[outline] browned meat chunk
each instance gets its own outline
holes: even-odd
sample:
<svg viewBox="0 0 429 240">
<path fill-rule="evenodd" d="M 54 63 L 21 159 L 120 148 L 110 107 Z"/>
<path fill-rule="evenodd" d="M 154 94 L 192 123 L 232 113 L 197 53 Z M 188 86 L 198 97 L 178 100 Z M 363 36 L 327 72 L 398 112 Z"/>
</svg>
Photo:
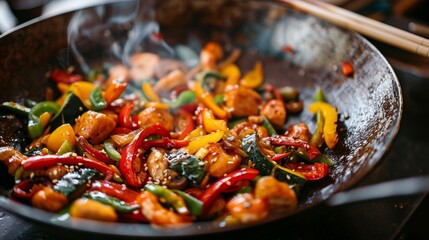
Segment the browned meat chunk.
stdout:
<svg viewBox="0 0 429 240">
<path fill-rule="evenodd" d="M 254 115 L 258 115 L 259 108 L 257 107 L 262 103 L 262 99 L 258 93 L 251 89 L 246 88 L 242 87 L 236 87 L 231 90 L 226 92 L 225 94 L 226 106 L 231 113 L 235 117 L 244 117 Z"/>
<path fill-rule="evenodd" d="M 304 141 L 309 142 L 311 137 L 311 135 L 307 125 L 304 123 L 300 123 L 293 125 L 289 126 L 286 133 L 284 134 L 287 136 L 292 137 L 296 139 L 300 139 Z"/>
<path fill-rule="evenodd" d="M 3 146 L 5 147 L 0 147 L 0 161 L 4 163 L 7 166 L 9 174 L 14 175 L 16 171 L 19 167 L 21 165 L 21 161 L 27 158 L 26 156 L 21 153 L 17 150 L 10 146 Z"/>
<path fill-rule="evenodd" d="M 286 112 L 285 107 L 282 101 L 280 100 L 274 99 L 269 101 L 263 106 L 263 107 L 261 111 L 261 115 L 265 116 L 275 128 L 279 128 L 283 127 L 284 124 L 286 119 Z"/>
<path fill-rule="evenodd" d="M 167 130 L 172 131 L 174 130 L 174 119 L 173 117 L 167 110 L 154 108 L 155 107 L 149 107 L 140 112 L 138 115 L 139 122 L 140 126 L 144 128 L 150 126 L 157 124 L 160 124 L 164 126 Z"/>
<path fill-rule="evenodd" d="M 209 143 L 206 147 L 209 153 L 205 156 L 203 160 L 207 162 L 209 167 L 208 169 L 209 175 L 219 178 L 235 170 L 240 166 L 241 162 L 241 158 L 238 154 L 226 152 L 221 146 L 220 144 L 216 143 Z"/>
<path fill-rule="evenodd" d="M 109 116 L 105 114 L 92 111 L 87 111 L 78 118 L 75 125 L 74 130 L 77 136 L 82 136 L 87 139 L 90 143 L 95 144 L 100 143 L 108 137 L 111 132 L 115 129 L 116 125 L 115 121 Z"/>
</svg>

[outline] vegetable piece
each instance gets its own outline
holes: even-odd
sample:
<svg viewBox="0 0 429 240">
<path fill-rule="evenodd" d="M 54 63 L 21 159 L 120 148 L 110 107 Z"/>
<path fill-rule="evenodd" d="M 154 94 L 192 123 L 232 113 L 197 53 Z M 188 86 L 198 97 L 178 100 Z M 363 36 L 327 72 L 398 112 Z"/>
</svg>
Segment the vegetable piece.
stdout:
<svg viewBox="0 0 429 240">
<path fill-rule="evenodd" d="M 247 136 L 242 139 L 242 148 L 250 157 L 249 162 L 255 169 L 259 170 L 260 175 L 266 176 L 269 175 L 273 175 L 277 179 L 286 182 L 290 184 L 295 184 L 301 187 L 306 183 L 306 178 L 302 175 L 279 165 L 275 162 L 269 159 L 264 153 L 261 147 L 258 142 L 257 133 L 252 134 Z"/>
<path fill-rule="evenodd" d="M 342 71 L 343 75 L 347 77 L 351 76 L 354 72 L 353 66 L 348 61 L 344 61 L 342 64 Z"/>
<path fill-rule="evenodd" d="M 114 161 L 119 162 L 120 158 L 121 158 L 121 154 L 117 151 L 112 140 L 110 139 L 106 139 L 104 142 L 104 149 L 109 158 L 113 159 Z"/>
<path fill-rule="evenodd" d="M 164 200 L 163 202 L 168 205 L 172 206 L 175 210 L 178 213 L 182 215 L 188 215 L 190 212 L 183 198 L 178 195 L 170 190 L 166 188 L 159 185 L 153 184 L 146 184 L 144 188 L 145 190 L 150 192 L 155 195 L 159 198 Z"/>
<path fill-rule="evenodd" d="M 94 182 L 93 182 L 91 186 L 88 190 L 89 191 L 98 191 L 104 193 L 108 195 L 122 200 L 130 204 L 135 202 L 139 194 L 138 192 L 132 190 L 121 184 L 114 183 L 109 181 L 102 180 L 98 180 Z"/>
<path fill-rule="evenodd" d="M 220 131 L 225 131 L 227 130 L 227 126 L 226 121 L 222 120 L 215 119 L 214 115 L 213 115 L 212 111 L 206 108 L 203 108 L 201 114 L 202 114 L 203 122 L 203 126 L 206 132 L 211 133 L 211 132 Z"/>
<path fill-rule="evenodd" d="M 73 147 L 75 144 L 76 140 L 75 133 L 72 126 L 69 124 L 64 124 L 54 130 L 49 136 L 47 140 L 46 145 L 48 149 L 54 152 L 57 152 L 65 141 L 68 141 Z"/>
<path fill-rule="evenodd" d="M 195 98 L 196 98 L 195 92 L 188 90 L 184 90 L 186 91 L 182 91 L 177 98 L 177 99 L 169 104 L 171 108 L 178 108 L 195 102 Z"/>
<path fill-rule="evenodd" d="M 217 131 L 206 135 L 200 136 L 198 136 L 194 138 L 190 141 L 188 146 L 184 149 L 190 154 L 193 154 L 197 152 L 199 149 L 203 147 L 209 143 L 213 143 L 217 142 L 221 140 L 224 133 L 223 131 Z"/>
<path fill-rule="evenodd" d="M 91 110 L 98 111 L 102 110 L 107 107 L 107 103 L 103 97 L 101 89 L 99 86 L 96 86 L 92 91 L 90 95 Z"/>
<path fill-rule="evenodd" d="M 15 185 L 14 186 L 12 191 L 14 196 L 19 197 L 17 198 L 27 199 L 31 198 L 35 195 L 34 194 L 43 189 L 43 186 L 41 185 L 35 184 L 32 180 L 28 179 L 26 179 L 21 181 Z"/>
<path fill-rule="evenodd" d="M 193 119 L 193 115 L 186 111 L 182 109 L 180 109 L 178 113 L 177 119 L 178 119 L 179 122 L 178 125 L 182 125 L 181 124 L 179 120 L 182 119 L 183 119 L 184 123 L 182 124 L 184 124 L 183 131 L 182 129 L 180 136 L 177 138 L 182 140 L 192 132 L 195 128 L 195 124 Z"/>
<path fill-rule="evenodd" d="M 50 75 L 51 79 L 58 83 L 64 83 L 69 84 L 81 81 L 83 81 L 83 77 L 79 74 L 76 74 L 68 73 L 62 70 L 58 69 L 55 69 L 51 71 Z"/>
<path fill-rule="evenodd" d="M 204 177 L 206 173 L 206 167 L 207 163 L 188 153 L 181 150 L 178 151 L 172 152 L 167 155 L 167 159 L 170 165 L 169 167 L 189 179 L 192 183 L 196 184 L 200 184 Z"/>
<path fill-rule="evenodd" d="M 115 162 L 104 152 L 100 150 L 96 149 L 92 146 L 90 144 L 83 136 L 79 136 L 77 140 L 79 145 L 83 148 L 83 150 L 96 159 L 107 164 L 114 164 Z"/>
<path fill-rule="evenodd" d="M 134 211 L 139 209 L 140 207 L 139 205 L 135 204 L 132 205 L 128 204 L 117 198 L 109 196 L 106 194 L 102 192 L 98 191 L 92 191 L 85 193 L 83 196 L 89 199 L 94 200 L 103 204 L 110 206 L 112 206 L 115 210 L 116 211 L 120 213 L 131 213 Z"/>
<path fill-rule="evenodd" d="M 119 79 L 114 79 L 109 85 L 105 91 L 103 95 L 104 98 L 107 104 L 108 105 L 109 105 L 115 100 L 120 97 L 125 90 L 128 84 L 124 81 Z"/>
<path fill-rule="evenodd" d="M 198 199 L 194 197 L 191 195 L 179 190 L 176 189 L 170 190 L 175 193 L 179 196 L 182 197 L 186 204 L 189 209 L 190 213 L 194 216 L 198 216 L 201 214 L 203 206 L 202 202 Z"/>
<path fill-rule="evenodd" d="M 60 110 L 60 106 L 54 102 L 48 101 L 44 101 L 35 105 L 31 110 L 28 116 L 29 116 L 28 128 L 29 134 L 32 139 L 39 137 L 42 133 L 43 131 L 43 127 L 39 117 L 43 114 L 43 113 L 48 112 L 55 114 Z"/>
<path fill-rule="evenodd" d="M 267 130 L 269 135 L 272 136 L 277 135 L 277 132 L 276 131 L 268 119 L 264 116 L 262 116 L 263 120 L 262 122 L 262 126 L 266 128 Z"/>
<path fill-rule="evenodd" d="M 323 163 L 306 164 L 295 162 L 289 162 L 284 165 L 284 166 L 288 168 L 305 176 L 307 180 L 318 180 L 323 178 L 327 176 L 329 172 L 329 168 L 327 164 Z"/>
<path fill-rule="evenodd" d="M 314 102 L 308 106 L 308 109 L 313 113 L 317 113 L 317 111 L 321 111 L 325 120 L 325 123 L 323 129 L 323 133 L 326 145 L 329 147 L 327 148 L 333 149 L 337 143 L 338 141 L 338 135 L 336 130 L 337 126 L 338 116 L 337 110 L 331 105 L 327 103 L 323 102 Z"/>
<path fill-rule="evenodd" d="M 80 168 L 79 170 L 74 172 L 70 172 L 63 176 L 53 187 L 54 190 L 65 195 L 69 199 L 74 199 L 80 196 L 84 192 L 87 187 L 87 183 L 95 178 L 97 178 L 98 172 L 92 169 L 88 168 Z"/>
<path fill-rule="evenodd" d="M 119 114 L 119 122 L 120 126 L 131 129 L 136 129 L 138 126 L 139 125 L 137 119 L 133 118 L 131 115 L 134 108 L 134 104 L 132 103 L 128 103 L 122 108 Z"/>
<path fill-rule="evenodd" d="M 255 64 L 253 69 L 245 74 L 240 82 L 240 85 L 245 87 L 254 89 L 261 85 L 263 81 L 263 74 L 262 63 L 259 61 L 258 60 Z"/>
<path fill-rule="evenodd" d="M 57 152 L 56 153 L 57 155 L 61 155 L 72 152 L 74 148 L 74 146 L 69 140 L 65 140 L 61 145 Z"/>
<path fill-rule="evenodd" d="M 143 82 L 142 86 L 142 90 L 145 95 L 150 101 L 155 102 L 161 102 L 161 101 L 157 93 L 153 89 L 151 84 L 147 82 Z"/>
<path fill-rule="evenodd" d="M 321 153 L 318 149 L 318 148 L 312 145 L 307 142 L 300 139 L 294 139 L 296 138 L 280 135 L 275 135 L 277 136 L 269 137 L 269 139 L 273 145 L 282 145 L 305 149 L 309 159 L 311 160 L 320 155 L 321 155 Z"/>
<path fill-rule="evenodd" d="M 240 70 L 237 65 L 233 64 L 230 64 L 226 66 L 220 71 L 221 75 L 226 76 L 226 85 L 228 86 L 232 86 L 238 84 L 241 77 L 241 73 Z"/>
<path fill-rule="evenodd" d="M 317 126 L 310 140 L 310 144 L 317 147 L 321 147 L 324 141 L 323 134 L 323 129 L 325 121 L 324 120 L 322 112 L 319 110 L 316 115 Z"/>
<path fill-rule="evenodd" d="M 190 143 L 186 140 L 172 139 L 167 137 L 163 137 L 160 139 L 156 139 L 144 141 L 141 145 L 141 148 L 145 149 L 149 149 L 153 147 L 164 148 L 180 148 L 188 146 L 188 143 Z"/>
<path fill-rule="evenodd" d="M 200 198 L 203 203 L 202 215 L 205 217 L 212 206 L 214 202 L 221 193 L 226 192 L 229 188 L 233 187 L 238 182 L 244 180 L 253 180 L 258 176 L 259 172 L 258 170 L 250 168 L 243 168 L 233 172 L 219 179 L 214 183 L 207 189 L 205 191 Z"/>
<path fill-rule="evenodd" d="M 205 106 L 212 110 L 215 116 L 221 119 L 224 119 L 228 117 L 228 112 L 218 106 L 215 102 L 213 97 L 210 93 L 205 91 L 198 82 L 194 82 L 194 90 L 198 99 L 202 102 L 203 102 Z"/>
<path fill-rule="evenodd" d="M 202 72 L 197 76 L 197 81 L 201 84 L 202 88 L 211 93 L 216 93 L 223 92 L 225 84 L 224 83 L 226 79 L 226 78 L 217 71 L 211 70 L 207 70 Z"/>
<path fill-rule="evenodd" d="M 32 109 L 25 106 L 15 102 L 2 102 L 4 103 L 0 104 L 0 110 L 4 110 L 18 115 L 22 117 L 27 117 L 31 110 Z"/>
<path fill-rule="evenodd" d="M 313 101 L 316 102 L 327 102 L 324 92 L 321 87 L 317 87 L 314 94 Z"/>
<path fill-rule="evenodd" d="M 24 170 L 34 170 L 54 166 L 58 164 L 75 165 L 80 165 L 97 170 L 102 173 L 106 175 L 105 179 L 111 179 L 114 174 L 113 170 L 104 164 L 92 159 L 82 157 L 82 156 L 63 155 L 57 156 L 59 155 L 53 155 L 47 154 L 49 155 L 38 155 L 32 156 L 22 161 L 21 164 Z"/>
<path fill-rule="evenodd" d="M 63 106 L 58 111 L 54 116 L 51 121 L 50 124 L 51 129 L 55 129 L 62 125 L 66 123 L 68 123 L 73 126 L 75 124 L 76 120 L 80 115 L 88 110 L 86 107 L 78 97 L 73 93 L 69 93 L 65 102 Z"/>
<path fill-rule="evenodd" d="M 169 131 L 160 125 L 156 124 L 151 126 L 144 129 L 134 138 L 130 144 L 125 147 L 122 153 L 119 166 L 120 170 L 126 181 L 129 185 L 137 188 L 143 186 L 146 181 L 146 173 L 143 168 L 141 161 L 137 156 L 139 149 L 142 145 L 144 140 L 149 136 L 155 134 L 163 136 L 169 136 Z"/>
</svg>

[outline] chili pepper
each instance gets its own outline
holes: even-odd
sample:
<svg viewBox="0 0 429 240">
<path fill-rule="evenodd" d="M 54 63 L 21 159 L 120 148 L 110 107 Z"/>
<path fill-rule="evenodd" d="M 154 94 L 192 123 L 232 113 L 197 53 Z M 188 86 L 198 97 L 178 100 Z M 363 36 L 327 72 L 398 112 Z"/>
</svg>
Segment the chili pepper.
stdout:
<svg viewBox="0 0 429 240">
<path fill-rule="evenodd" d="M 56 113 L 60 110 L 60 106 L 56 103 L 51 101 L 44 101 L 35 105 L 31 110 L 28 116 L 29 116 L 28 128 L 29 134 L 32 139 L 39 137 L 42 133 L 43 131 L 43 127 L 39 117 L 42 113 L 49 112 L 54 114 Z"/>
<path fill-rule="evenodd" d="M 53 69 L 55 70 L 52 70 L 50 75 L 51 79 L 58 83 L 65 83 L 69 84 L 80 81 L 83 81 L 83 77 L 81 75 L 77 74 L 68 73 L 62 70 L 58 69 Z"/>
<path fill-rule="evenodd" d="M 0 106 L 0 110 L 3 109 L 23 117 L 27 117 L 31 110 L 32 109 L 22 105 L 15 102 L 3 102 Z"/>
<path fill-rule="evenodd" d="M 146 184 L 144 188 L 145 190 L 150 192 L 155 195 L 160 199 L 164 200 L 166 204 L 170 205 L 174 208 L 176 212 L 182 215 L 189 215 L 190 211 L 187 206 L 183 198 L 178 195 L 170 190 L 159 185 L 153 184 Z"/>
<path fill-rule="evenodd" d="M 112 81 L 107 88 L 104 93 L 103 96 L 107 104 L 108 105 L 109 105 L 115 100 L 120 97 L 125 90 L 128 84 L 127 83 L 127 82 L 117 79 L 116 79 Z"/>
<path fill-rule="evenodd" d="M 106 153 L 99 150 L 93 147 L 83 136 L 79 136 L 77 139 L 79 145 L 89 154 L 98 160 L 107 164 L 113 164 L 115 163 Z"/>
<path fill-rule="evenodd" d="M 90 95 L 90 97 L 91 109 L 95 111 L 99 111 L 107 107 L 107 103 L 103 97 L 102 94 L 101 88 L 98 86 L 96 86 L 92 91 Z"/>
<path fill-rule="evenodd" d="M 268 119 L 264 116 L 262 116 L 263 121 L 262 122 L 262 126 L 266 128 L 268 132 L 269 135 L 272 136 L 277 135 L 277 132 L 276 131 Z"/>
<path fill-rule="evenodd" d="M 124 134 L 128 134 L 132 132 L 132 130 L 128 128 L 124 127 L 116 127 L 111 133 L 110 135 Z"/>
<path fill-rule="evenodd" d="M 92 191 L 85 193 L 83 196 L 92 200 L 98 201 L 99 202 L 113 207 L 117 212 L 126 213 L 131 213 L 136 210 L 137 210 L 141 207 L 140 206 L 136 204 L 130 205 L 115 197 L 112 197 L 102 192 L 96 191 Z"/>
<path fill-rule="evenodd" d="M 243 168 L 233 172 L 219 179 L 208 188 L 199 199 L 203 202 L 203 206 L 202 215 L 205 216 L 208 212 L 212 206 L 214 202 L 220 194 L 226 191 L 231 187 L 232 187 L 238 182 L 244 180 L 253 180 L 258 176 L 259 172 L 258 170 L 250 168 Z"/>
<path fill-rule="evenodd" d="M 113 170 L 106 165 L 98 161 L 87 158 L 81 156 L 63 155 L 53 155 L 49 154 L 47 155 L 43 155 L 31 156 L 21 162 L 21 166 L 22 166 L 24 170 L 32 170 L 55 166 L 55 165 L 59 164 L 72 165 L 80 165 L 97 170 L 106 175 L 106 180 L 110 180 L 114 174 Z"/>
<path fill-rule="evenodd" d="M 99 191 L 104 193 L 108 195 L 122 200 L 126 202 L 127 203 L 135 203 L 139 193 L 128 188 L 121 184 L 114 183 L 109 181 L 102 180 L 98 180 L 98 181 L 93 182 L 91 186 L 88 190 L 89 191 Z"/>
<path fill-rule="evenodd" d="M 23 180 L 15 185 L 14 185 L 13 189 L 13 193 L 15 197 L 26 199 L 31 199 L 34 194 L 43 189 L 43 186 L 35 184 L 34 182 L 29 179 L 25 179 L 27 180 Z"/>
<path fill-rule="evenodd" d="M 345 61 L 342 64 L 342 72 L 344 76 L 348 77 L 354 73 L 354 71 L 353 66 L 349 63 L 351 62 Z"/>
<path fill-rule="evenodd" d="M 283 145 L 301 148 L 305 149 L 308 154 L 309 160 L 313 159 L 318 156 L 322 154 L 321 153 L 318 149 L 318 148 L 312 145 L 307 142 L 300 139 L 296 139 L 292 137 L 288 137 L 283 135 L 277 135 L 272 137 L 268 137 L 272 144 L 277 145 Z"/>
<path fill-rule="evenodd" d="M 323 128 L 323 134 L 325 141 L 325 142 L 328 147 L 328 148 L 333 149 L 337 143 L 338 141 L 338 135 L 336 130 L 337 126 L 338 116 L 337 110 L 331 105 L 329 103 L 321 102 L 314 102 L 308 106 L 309 111 L 313 113 L 317 113 L 317 111 L 321 111 L 323 115 L 323 117 L 325 121 Z"/>
<path fill-rule="evenodd" d="M 135 160 L 136 161 L 142 161 L 137 158 L 138 151 L 147 136 L 155 134 L 160 135 L 165 137 L 169 135 L 169 131 L 162 126 L 158 124 L 147 127 L 140 132 L 139 132 L 133 140 L 124 149 L 121 156 L 119 168 L 127 183 L 131 186 L 136 188 L 140 187 L 145 183 L 147 174 L 144 170 L 142 164 L 136 164 Z M 135 166 L 139 166 L 138 168 Z"/>
<path fill-rule="evenodd" d="M 324 141 L 323 134 L 323 129 L 325 121 L 324 120 L 322 112 L 319 110 L 316 115 L 317 126 L 310 140 L 310 144 L 317 147 L 321 147 Z"/>
<path fill-rule="evenodd" d="M 133 118 L 131 115 L 134 108 L 134 104 L 132 103 L 128 103 L 122 108 L 119 114 L 119 122 L 120 126 L 132 129 L 136 129 L 139 125 L 137 120 L 136 122 L 136 118 Z"/>
<path fill-rule="evenodd" d="M 143 142 L 141 146 L 141 148 L 145 149 L 149 149 L 153 147 L 166 148 L 179 148 L 188 146 L 189 142 L 190 141 L 183 140 L 173 139 L 166 137 L 164 137 L 160 139 L 148 140 Z"/>
<path fill-rule="evenodd" d="M 206 108 L 203 108 L 201 112 L 203 120 L 203 126 L 206 132 L 211 133 L 219 130 L 220 131 L 225 131 L 227 130 L 227 126 L 226 121 L 222 120 L 215 119 L 214 115 L 213 115 L 212 111 Z"/>
<path fill-rule="evenodd" d="M 272 159 L 270 160 L 276 161 L 280 160 L 290 155 L 291 154 L 293 153 L 291 152 L 284 152 L 286 153 L 276 154 L 270 158 Z"/>
<path fill-rule="evenodd" d="M 171 190 L 171 191 L 182 197 L 189 209 L 191 214 L 195 216 L 199 216 L 201 213 L 203 205 L 201 201 L 198 199 L 189 194 L 179 190 L 175 189 Z"/>
<path fill-rule="evenodd" d="M 188 90 L 184 90 L 186 91 L 182 91 L 178 96 L 177 99 L 169 104 L 171 108 L 178 108 L 195 102 L 196 95 L 195 92 Z"/>
<path fill-rule="evenodd" d="M 263 80 L 263 74 L 262 63 L 259 61 L 255 63 L 254 68 L 245 74 L 240 82 L 240 85 L 245 87 L 252 88 L 256 88 L 262 84 Z"/>
<path fill-rule="evenodd" d="M 120 158 L 121 158 L 121 154 L 116 150 L 111 139 L 106 139 L 104 142 L 104 150 L 105 150 L 107 155 L 112 159 L 117 162 L 119 162 Z"/>
<path fill-rule="evenodd" d="M 182 109 L 180 109 L 178 113 L 178 119 L 184 118 L 185 123 L 185 126 L 180 135 L 178 139 L 179 139 L 183 140 L 189 133 L 195 129 L 195 124 L 193 119 L 193 115 L 186 111 Z"/>
<path fill-rule="evenodd" d="M 216 104 L 213 97 L 210 93 L 205 91 L 198 82 L 194 82 L 194 90 L 198 99 L 202 102 L 203 102 L 205 106 L 212 110 L 215 116 L 221 119 L 224 119 L 228 117 L 228 112 L 220 107 Z"/>
<path fill-rule="evenodd" d="M 329 168 L 327 164 L 323 163 L 306 164 L 295 162 L 288 162 L 283 166 L 290 169 L 303 175 L 304 175 L 307 180 L 318 180 L 323 178 L 328 175 L 329 171 Z"/>
</svg>

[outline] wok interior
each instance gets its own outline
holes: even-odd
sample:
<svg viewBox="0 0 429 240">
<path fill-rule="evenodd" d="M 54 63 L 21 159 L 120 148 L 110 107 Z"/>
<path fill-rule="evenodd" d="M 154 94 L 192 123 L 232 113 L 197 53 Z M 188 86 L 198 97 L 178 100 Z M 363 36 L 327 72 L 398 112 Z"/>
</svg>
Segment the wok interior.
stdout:
<svg viewBox="0 0 429 240">
<path fill-rule="evenodd" d="M 392 70 L 380 53 L 361 37 L 313 18 L 267 2 L 231 1 L 170 1 L 151 1 L 124 2 L 105 5 L 60 15 L 31 24 L 0 38 L 0 101 L 12 101 L 22 102 L 26 98 L 38 101 L 44 98 L 46 87 L 50 85 L 45 74 L 55 66 L 65 67 L 75 65 L 85 72 L 84 64 L 92 67 L 107 61 L 113 62 L 124 61 L 128 51 L 159 51 L 169 57 L 168 47 L 180 44 L 190 46 L 197 52 L 206 41 L 219 41 L 228 52 L 238 47 L 243 51 L 237 65 L 248 71 L 258 59 L 263 61 L 265 80 L 279 87 L 288 85 L 300 88 L 300 97 L 307 106 L 312 100 L 313 91 L 319 86 L 324 89 L 328 101 L 338 109 L 339 115 L 338 125 L 340 140 L 335 150 L 324 149 L 324 153 L 334 161 L 329 179 L 309 184 L 301 197 L 300 210 L 316 205 L 336 192 L 352 186 L 372 169 L 380 160 L 389 147 L 398 130 L 402 109 L 402 98 L 399 84 Z M 167 47 L 158 47 L 144 43 L 144 36 L 140 36 L 131 48 L 126 49 L 129 32 L 149 25 L 154 23 L 162 34 Z M 14 126 L 2 117 L 1 144 L 22 145 L 25 132 L 19 128 L 26 125 Z M 301 121 L 308 123 L 311 130 L 315 129 L 314 116 L 305 109 L 300 115 L 288 115 L 287 125 Z M 77 15 L 81 16 L 79 27 L 94 31 L 89 37 L 80 29 L 70 35 L 70 25 Z M 355 74 L 351 77 L 343 76 L 340 69 L 342 61 L 348 61 L 354 66 Z M 137 9 L 138 23 L 131 18 L 122 18 L 119 9 Z M 119 45 L 120 55 L 112 49 L 112 41 Z M 283 212 L 272 215 L 270 220 L 284 217 Z M 215 231 L 217 227 L 211 228 L 198 227 L 199 231 Z M 103 28 L 108 28 L 110 32 L 108 39 L 99 34 L 105 33 Z M 151 233 L 122 231 L 123 235 Z M 293 47 L 294 52 L 283 52 L 285 46 Z M 5 168 L 2 174 L 7 174 Z M 140 3 L 140 8 L 135 7 Z"/>
</svg>

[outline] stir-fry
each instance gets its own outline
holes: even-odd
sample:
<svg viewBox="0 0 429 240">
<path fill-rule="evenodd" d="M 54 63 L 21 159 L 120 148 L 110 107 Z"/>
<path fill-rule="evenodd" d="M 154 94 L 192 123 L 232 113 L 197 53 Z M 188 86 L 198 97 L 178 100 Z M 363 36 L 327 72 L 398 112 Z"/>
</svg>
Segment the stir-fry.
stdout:
<svg viewBox="0 0 429 240">
<path fill-rule="evenodd" d="M 28 117 L 28 133 L 32 141 L 23 153 L 10 146 L 0 147 L 0 158 L 16 181 L 11 194 L 13 198 L 49 212 L 68 213 L 71 217 L 104 221 L 137 222 L 166 226 L 182 226 L 195 221 L 217 220 L 229 224 L 247 223 L 264 219 L 273 211 L 280 208 L 293 212 L 297 207 L 299 193 L 308 181 L 316 181 L 327 177 L 332 163 L 320 150 L 323 145 L 333 150 L 338 141 L 336 108 L 328 103 L 321 89 L 316 89 L 313 104 L 305 106 L 299 96 L 299 90 L 292 86 L 277 88 L 264 81 L 263 63 L 256 61 L 252 70 L 244 71 L 235 63 L 240 52 L 233 52 L 227 57 L 219 43 L 209 42 L 201 50 L 198 64 L 189 70 L 186 62 L 163 58 L 153 53 L 137 53 L 130 58 L 128 67 L 120 64 L 102 66 L 85 76 L 67 70 L 55 69 L 50 72 L 50 79 L 55 82 L 60 97 L 25 106 L 12 102 L 2 103 L 1 110 Z M 287 125 L 288 114 L 298 114 L 302 111 L 314 112 L 316 129 L 311 131 L 306 123 Z"/>
</svg>

